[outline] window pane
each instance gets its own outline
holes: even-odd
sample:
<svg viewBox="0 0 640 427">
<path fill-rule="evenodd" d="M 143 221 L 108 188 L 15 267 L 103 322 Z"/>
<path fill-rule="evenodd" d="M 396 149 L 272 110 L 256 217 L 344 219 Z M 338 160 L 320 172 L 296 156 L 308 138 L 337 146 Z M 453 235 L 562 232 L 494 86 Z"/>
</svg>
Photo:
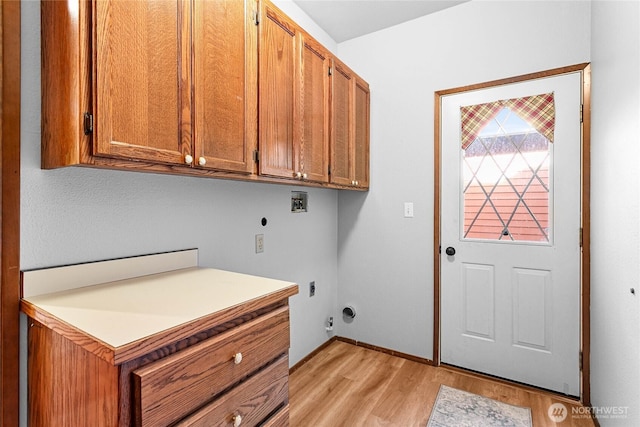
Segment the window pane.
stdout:
<svg viewBox="0 0 640 427">
<path fill-rule="evenodd" d="M 478 137 L 463 152 L 463 202 L 464 212 L 463 237 L 467 239 L 482 239 L 508 241 L 550 242 L 550 202 L 549 169 L 551 152 L 549 141 L 508 108 L 503 108 L 497 116 L 483 128 Z"/>
</svg>

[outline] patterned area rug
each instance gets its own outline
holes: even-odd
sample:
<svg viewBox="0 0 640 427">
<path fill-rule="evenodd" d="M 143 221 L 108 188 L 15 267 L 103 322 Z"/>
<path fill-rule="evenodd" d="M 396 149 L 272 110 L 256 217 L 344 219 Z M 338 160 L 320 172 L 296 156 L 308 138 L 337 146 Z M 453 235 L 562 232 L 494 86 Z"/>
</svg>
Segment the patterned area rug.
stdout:
<svg viewBox="0 0 640 427">
<path fill-rule="evenodd" d="M 495 426 L 532 427 L 530 408 L 521 407 L 499 402 L 495 400 L 464 391 L 441 385 L 435 404 L 433 408 L 427 427 L 491 427 Z"/>
</svg>

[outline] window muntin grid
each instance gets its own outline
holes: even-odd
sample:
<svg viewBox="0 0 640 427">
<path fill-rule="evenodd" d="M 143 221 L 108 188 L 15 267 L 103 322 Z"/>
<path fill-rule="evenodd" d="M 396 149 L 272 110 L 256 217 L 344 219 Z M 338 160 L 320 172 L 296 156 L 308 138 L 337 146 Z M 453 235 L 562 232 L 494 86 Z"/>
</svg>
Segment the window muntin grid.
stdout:
<svg viewBox="0 0 640 427">
<path fill-rule="evenodd" d="M 511 242 L 531 242 L 547 244 L 551 242 L 551 205 L 550 171 L 552 148 L 549 140 L 529 125 L 509 108 L 505 106 L 498 115 L 483 127 L 477 138 L 462 152 L 463 183 L 462 196 L 463 215 L 462 238 Z"/>
</svg>

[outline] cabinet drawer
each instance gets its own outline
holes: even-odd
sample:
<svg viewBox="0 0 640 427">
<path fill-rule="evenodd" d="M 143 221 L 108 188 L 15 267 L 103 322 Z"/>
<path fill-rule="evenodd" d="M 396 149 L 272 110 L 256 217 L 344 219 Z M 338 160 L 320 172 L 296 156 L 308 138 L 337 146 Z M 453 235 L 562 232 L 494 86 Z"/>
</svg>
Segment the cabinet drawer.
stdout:
<svg viewBox="0 0 640 427">
<path fill-rule="evenodd" d="M 194 414 L 177 423 L 174 427 L 202 427 L 225 426 L 256 426 L 267 418 L 269 414 L 288 401 L 288 357 L 284 356 L 276 362 L 239 385 Z"/>
<path fill-rule="evenodd" d="M 272 415 L 269 419 L 262 424 L 261 427 L 289 427 L 289 405 L 287 404 L 286 406 L 279 410 L 276 414 Z"/>
<path fill-rule="evenodd" d="M 221 392 L 287 351 L 289 346 L 289 336 L 288 307 L 281 308 L 200 343 L 133 371 L 134 417 L 137 426 L 149 426 L 166 425 L 182 418 L 212 399 Z M 241 359 L 234 357 L 241 353 Z"/>
</svg>

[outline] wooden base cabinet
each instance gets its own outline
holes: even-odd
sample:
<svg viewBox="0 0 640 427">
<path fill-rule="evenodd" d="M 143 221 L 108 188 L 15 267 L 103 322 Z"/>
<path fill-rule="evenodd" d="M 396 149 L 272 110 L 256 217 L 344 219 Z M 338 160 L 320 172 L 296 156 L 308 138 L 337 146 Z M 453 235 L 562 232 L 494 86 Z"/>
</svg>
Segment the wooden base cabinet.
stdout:
<svg viewBox="0 0 640 427">
<path fill-rule="evenodd" d="M 202 330 L 194 330 L 193 335 L 121 363 L 112 364 L 77 343 L 79 337 L 66 337 L 41 323 L 29 318 L 28 388 L 29 422 L 30 427 L 59 426 L 254 426 L 259 425 L 288 426 L 288 377 L 289 313 L 287 303 L 281 302 L 262 309 L 245 313 L 230 321 Z"/>
<path fill-rule="evenodd" d="M 113 365 L 31 318 L 28 321 L 28 425 L 32 427 L 59 426 L 81 426 L 85 425 L 108 426 L 129 425 L 119 423 L 120 403 L 120 372 L 122 367 Z M 129 418 L 128 413 L 122 413 L 122 421 L 126 423 Z"/>
</svg>

